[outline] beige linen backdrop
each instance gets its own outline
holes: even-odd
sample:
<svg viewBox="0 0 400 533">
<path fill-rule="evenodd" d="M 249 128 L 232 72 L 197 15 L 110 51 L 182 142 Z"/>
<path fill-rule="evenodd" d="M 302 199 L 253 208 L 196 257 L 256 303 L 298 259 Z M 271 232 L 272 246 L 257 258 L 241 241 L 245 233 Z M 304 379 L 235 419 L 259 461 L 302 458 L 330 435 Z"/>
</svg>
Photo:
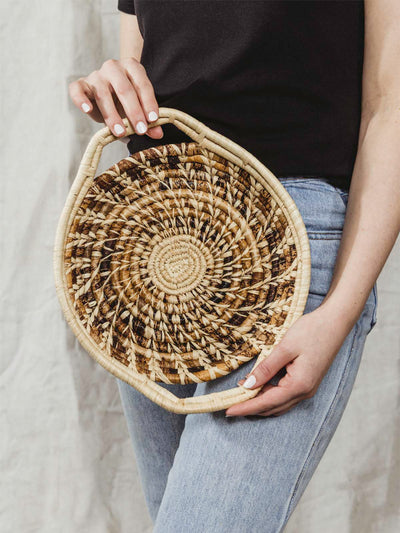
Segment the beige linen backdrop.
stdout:
<svg viewBox="0 0 400 533">
<path fill-rule="evenodd" d="M 120 533 L 143 533 L 152 531 L 121 406 L 115 379 L 89 357 L 78 343 L 63 317 L 55 292 L 52 267 L 52 255 L 57 222 L 85 147 L 91 136 L 102 125 L 94 122 L 74 107 L 68 96 L 68 83 L 100 67 L 104 60 L 111 57 L 118 58 L 119 20 L 116 0 L 66 0 L 23 2 L 1 2 L 1 157 L 1 365 L 0 369 L 1 457 L 0 530 L 4 533 Z M 378 323 L 368 338 L 363 359 L 352 395 L 339 427 L 286 530 L 290 533 L 394 533 L 400 530 L 399 506 L 400 436 L 399 398 L 400 372 L 400 245 L 398 241 L 378 281 L 379 296 Z M 105 148 L 99 170 L 104 170 L 127 154 L 125 144 L 117 142 Z"/>
</svg>

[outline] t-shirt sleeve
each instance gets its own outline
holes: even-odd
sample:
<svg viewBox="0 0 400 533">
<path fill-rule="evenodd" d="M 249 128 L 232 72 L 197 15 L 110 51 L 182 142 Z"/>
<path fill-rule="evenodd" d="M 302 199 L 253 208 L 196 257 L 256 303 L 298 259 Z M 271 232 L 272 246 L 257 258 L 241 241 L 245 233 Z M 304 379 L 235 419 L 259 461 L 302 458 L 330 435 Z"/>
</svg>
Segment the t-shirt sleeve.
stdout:
<svg viewBox="0 0 400 533">
<path fill-rule="evenodd" d="M 118 0 L 117 9 L 125 13 L 131 14 L 135 14 L 135 11 L 134 0 Z"/>
</svg>

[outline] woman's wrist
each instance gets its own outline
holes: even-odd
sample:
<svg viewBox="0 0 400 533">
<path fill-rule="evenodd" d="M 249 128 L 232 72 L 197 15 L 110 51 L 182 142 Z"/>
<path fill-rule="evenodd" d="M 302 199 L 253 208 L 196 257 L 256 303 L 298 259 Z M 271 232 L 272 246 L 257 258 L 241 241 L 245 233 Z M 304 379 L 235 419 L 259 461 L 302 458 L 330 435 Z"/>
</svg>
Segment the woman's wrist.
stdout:
<svg viewBox="0 0 400 533">
<path fill-rule="evenodd" d="M 360 315 L 359 306 L 353 307 L 349 307 L 348 300 L 344 302 L 332 295 L 328 296 L 329 292 L 320 305 L 320 306 L 314 310 L 327 321 L 331 323 L 335 323 L 338 329 L 342 331 L 344 338 L 350 332 L 359 318 Z"/>
</svg>

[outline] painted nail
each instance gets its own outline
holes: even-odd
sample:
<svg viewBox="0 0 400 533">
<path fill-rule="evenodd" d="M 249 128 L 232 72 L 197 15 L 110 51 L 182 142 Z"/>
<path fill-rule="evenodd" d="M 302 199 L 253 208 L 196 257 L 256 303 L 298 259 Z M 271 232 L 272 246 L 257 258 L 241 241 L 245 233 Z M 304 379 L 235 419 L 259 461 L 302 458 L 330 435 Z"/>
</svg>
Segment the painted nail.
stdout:
<svg viewBox="0 0 400 533">
<path fill-rule="evenodd" d="M 243 385 L 243 387 L 247 388 L 251 388 L 256 382 L 256 379 L 254 375 L 250 375 L 246 380 Z"/>
<path fill-rule="evenodd" d="M 152 121 L 156 121 L 158 117 L 157 113 L 155 111 L 151 111 L 148 115 L 149 120 Z"/>
<path fill-rule="evenodd" d="M 136 125 L 136 131 L 137 129 L 138 133 L 142 133 L 141 134 L 146 132 L 147 128 L 144 122 L 143 121 L 139 121 Z"/>
<path fill-rule="evenodd" d="M 115 124 L 117 125 L 114 125 L 114 130 L 117 135 L 119 135 L 123 133 L 124 131 L 123 127 L 119 124 Z"/>
<path fill-rule="evenodd" d="M 90 106 L 87 103 L 83 103 L 81 106 L 82 110 L 86 113 L 90 110 Z"/>
</svg>

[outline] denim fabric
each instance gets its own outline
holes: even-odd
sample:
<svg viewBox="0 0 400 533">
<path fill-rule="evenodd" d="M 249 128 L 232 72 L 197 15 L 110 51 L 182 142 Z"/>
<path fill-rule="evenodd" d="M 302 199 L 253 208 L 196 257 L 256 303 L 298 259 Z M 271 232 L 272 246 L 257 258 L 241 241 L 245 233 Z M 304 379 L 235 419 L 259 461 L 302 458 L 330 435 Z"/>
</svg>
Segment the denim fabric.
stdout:
<svg viewBox="0 0 400 533">
<path fill-rule="evenodd" d="M 172 413 L 158 406 L 126 383 L 117 379 L 123 407 L 136 458 L 145 498 L 151 518 L 155 522 L 154 533 L 239 533 L 261 531 L 265 533 L 277 533 L 282 531 L 318 465 L 338 425 L 351 393 L 361 359 L 367 335 L 376 323 L 377 293 L 375 285 L 359 319 L 345 340 L 314 396 L 302 401 L 286 413 L 276 417 L 247 416 L 227 418 L 224 411 L 184 415 Z M 309 237 L 312 267 L 310 289 L 304 313 L 310 312 L 319 306 L 329 288 L 342 233 L 349 192 L 331 185 L 326 179 L 287 177 L 280 180 L 294 200 L 303 218 Z M 228 375 L 205 383 L 181 385 L 159 384 L 181 397 L 202 395 L 231 388 L 250 371 L 254 364 L 253 359 Z M 282 370 L 269 381 L 276 384 L 282 375 Z"/>
</svg>

